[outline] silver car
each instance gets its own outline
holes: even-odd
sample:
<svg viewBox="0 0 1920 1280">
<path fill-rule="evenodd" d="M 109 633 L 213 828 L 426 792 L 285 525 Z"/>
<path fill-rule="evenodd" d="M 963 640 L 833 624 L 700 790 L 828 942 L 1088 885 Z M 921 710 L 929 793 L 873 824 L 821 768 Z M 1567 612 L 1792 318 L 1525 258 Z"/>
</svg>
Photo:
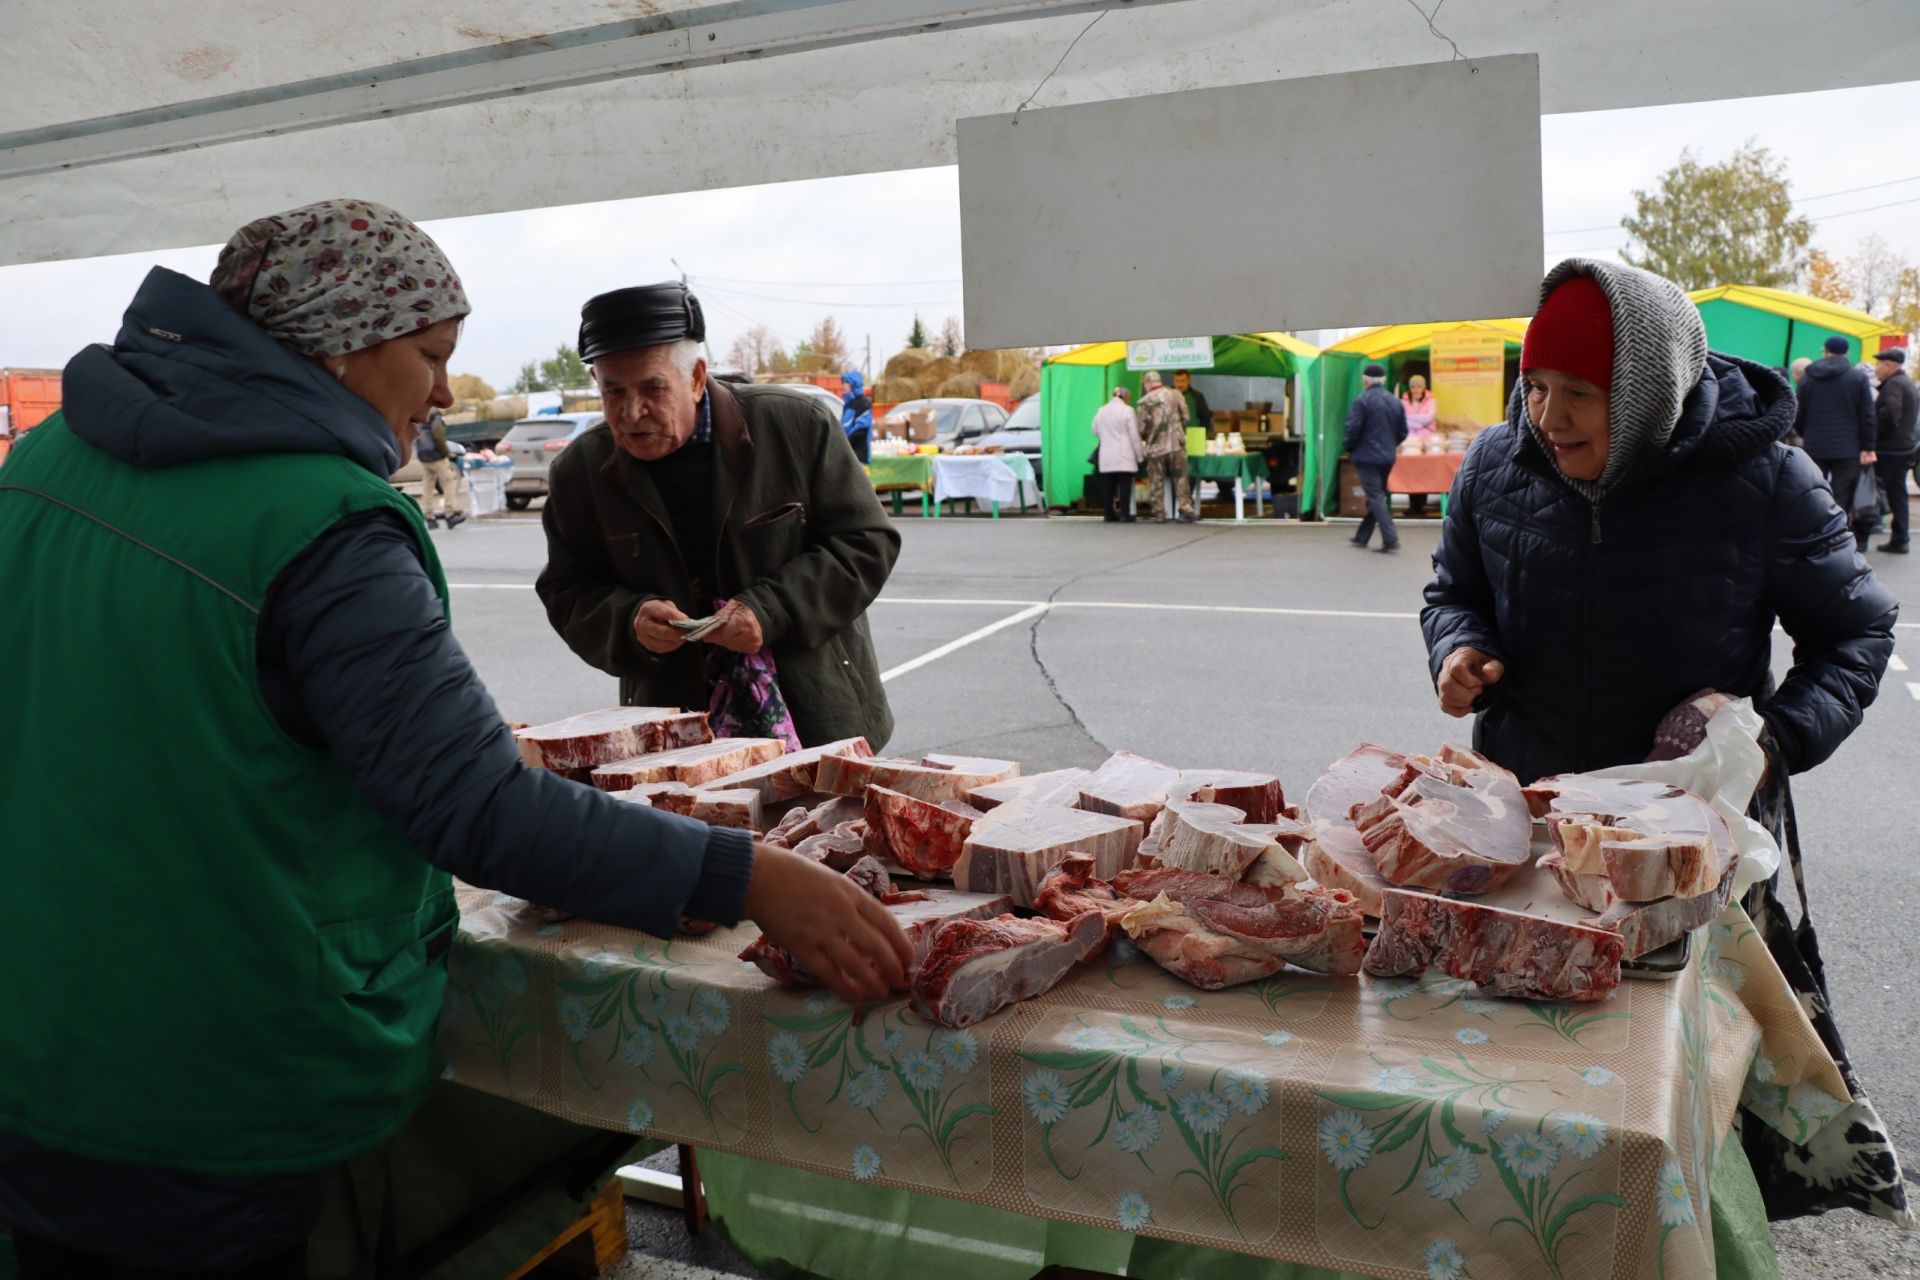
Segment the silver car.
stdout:
<svg viewBox="0 0 1920 1280">
<path fill-rule="evenodd" d="M 604 414 L 597 412 L 537 415 L 517 421 L 502 440 L 497 452 L 505 454 L 514 463 L 512 475 L 506 486 L 506 503 L 513 510 L 525 510 L 534 498 L 548 494 L 549 469 L 557 454 L 587 431 L 605 421 Z"/>
</svg>

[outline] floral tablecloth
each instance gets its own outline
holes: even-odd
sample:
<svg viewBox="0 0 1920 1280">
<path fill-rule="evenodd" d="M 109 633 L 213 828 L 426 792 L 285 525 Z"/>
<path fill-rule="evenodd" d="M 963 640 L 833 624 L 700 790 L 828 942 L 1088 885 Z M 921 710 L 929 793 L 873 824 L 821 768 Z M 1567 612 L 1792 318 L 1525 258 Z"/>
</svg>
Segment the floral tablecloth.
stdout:
<svg viewBox="0 0 1920 1280">
<path fill-rule="evenodd" d="M 465 888 L 441 1042 L 452 1079 L 572 1120 L 1026 1214 L 1371 1275 L 1439 1278 L 1695 1276 L 1713 1271 L 1707 1176 L 1738 1100 L 1801 1143 L 1842 1108 L 1846 1087 L 1744 914 L 1734 906 L 1698 938 L 1693 963 L 1671 982 L 1633 981 L 1596 1006 L 1497 1000 L 1450 979 L 1368 981 L 1288 973 L 1218 993 L 1197 992 L 1122 946 L 1090 962 L 1054 991 L 963 1032 L 927 1025 L 900 1002 L 855 1011 L 826 994 L 784 990 L 735 958 L 751 927 L 669 942 L 587 922 L 543 923 L 538 911 L 502 894 Z"/>
</svg>

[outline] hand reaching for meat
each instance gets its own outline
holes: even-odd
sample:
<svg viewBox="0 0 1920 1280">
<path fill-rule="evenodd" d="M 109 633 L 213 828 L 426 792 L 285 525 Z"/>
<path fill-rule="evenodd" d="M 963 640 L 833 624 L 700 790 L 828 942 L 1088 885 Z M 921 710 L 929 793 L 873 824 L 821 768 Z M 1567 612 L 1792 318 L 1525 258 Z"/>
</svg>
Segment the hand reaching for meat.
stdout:
<svg viewBox="0 0 1920 1280">
<path fill-rule="evenodd" d="M 790 953 L 806 971 L 851 1004 L 879 1001 L 906 985 L 913 956 L 912 947 L 898 923 L 876 899 L 850 879 L 793 852 L 757 843 L 745 911 L 772 943 Z"/>
<path fill-rule="evenodd" d="M 1444 661 L 1437 688 L 1441 709 L 1452 717 L 1464 717 L 1472 711 L 1474 702 L 1494 683 L 1504 676 L 1504 662 L 1472 647 L 1462 647 L 1453 651 Z"/>
</svg>

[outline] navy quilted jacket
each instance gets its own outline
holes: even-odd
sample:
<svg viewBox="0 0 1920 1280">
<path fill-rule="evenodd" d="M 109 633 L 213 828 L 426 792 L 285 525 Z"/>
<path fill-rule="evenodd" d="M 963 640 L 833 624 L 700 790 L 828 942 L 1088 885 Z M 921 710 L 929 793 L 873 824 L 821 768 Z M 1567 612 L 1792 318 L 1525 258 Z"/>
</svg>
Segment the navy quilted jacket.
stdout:
<svg viewBox="0 0 1920 1280">
<path fill-rule="evenodd" d="M 1782 376 L 1752 362 L 1711 354 L 1666 446 L 1646 452 L 1597 506 L 1573 491 L 1538 444 L 1517 396 L 1506 423 L 1480 433 L 1457 476 L 1421 619 L 1435 679 L 1451 651 L 1468 645 L 1502 658 L 1508 671 L 1479 702 L 1473 744 L 1525 779 L 1643 760 L 1663 714 L 1703 688 L 1753 697 L 1792 772 L 1818 766 L 1857 727 L 1889 660 L 1897 603 L 1865 564 L 1824 479 L 1804 453 L 1779 442 L 1794 415 L 1794 398 Z M 1793 666 L 1776 693 L 1769 669 L 1775 619 L 1793 640 Z"/>
</svg>

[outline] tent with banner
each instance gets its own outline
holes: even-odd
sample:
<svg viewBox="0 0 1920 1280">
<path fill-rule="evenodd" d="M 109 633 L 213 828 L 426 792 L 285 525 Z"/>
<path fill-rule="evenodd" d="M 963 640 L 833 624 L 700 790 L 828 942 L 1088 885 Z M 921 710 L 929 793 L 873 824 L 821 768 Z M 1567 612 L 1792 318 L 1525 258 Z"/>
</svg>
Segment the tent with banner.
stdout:
<svg viewBox="0 0 1920 1280">
<path fill-rule="evenodd" d="M 1042 367 L 1041 398 L 1046 500 L 1050 506 L 1068 506 L 1080 500 L 1091 467 L 1088 459 L 1093 450 L 1092 417 L 1118 386 L 1127 386 L 1137 404 L 1143 370 L 1128 369 L 1128 343 L 1113 341 L 1085 345 L 1048 359 Z M 1231 408 L 1207 384 L 1218 377 L 1288 382 L 1310 371 L 1320 354 L 1318 349 L 1286 333 L 1256 333 L 1214 336 L 1212 364 L 1188 369 L 1215 409 Z M 1303 415 L 1311 435 L 1312 403 L 1306 394 L 1289 397 L 1283 391 L 1270 397 L 1276 403 L 1289 399 L 1289 429 L 1299 435 Z M 1260 399 L 1260 395 L 1248 394 L 1241 399 Z"/>
<path fill-rule="evenodd" d="M 1849 342 L 1849 360 L 1857 361 L 1889 345 L 1897 345 L 1902 336 L 1898 327 L 1844 305 L 1788 291 L 1745 285 L 1726 285 L 1691 292 L 1690 296 L 1704 317 L 1710 349 L 1783 369 L 1801 357 L 1821 359 L 1826 338 L 1842 336 Z"/>
<path fill-rule="evenodd" d="M 1441 421 L 1469 419 L 1482 426 L 1500 419 L 1515 376 L 1527 319 L 1509 319 L 1389 325 L 1363 330 L 1327 348 L 1306 376 L 1310 428 L 1303 461 L 1302 512 L 1323 510 L 1337 480 L 1347 410 L 1360 392 L 1362 371 L 1369 362 L 1386 366 L 1389 386 L 1398 389 L 1412 373 L 1426 375 L 1438 401 Z"/>
</svg>

